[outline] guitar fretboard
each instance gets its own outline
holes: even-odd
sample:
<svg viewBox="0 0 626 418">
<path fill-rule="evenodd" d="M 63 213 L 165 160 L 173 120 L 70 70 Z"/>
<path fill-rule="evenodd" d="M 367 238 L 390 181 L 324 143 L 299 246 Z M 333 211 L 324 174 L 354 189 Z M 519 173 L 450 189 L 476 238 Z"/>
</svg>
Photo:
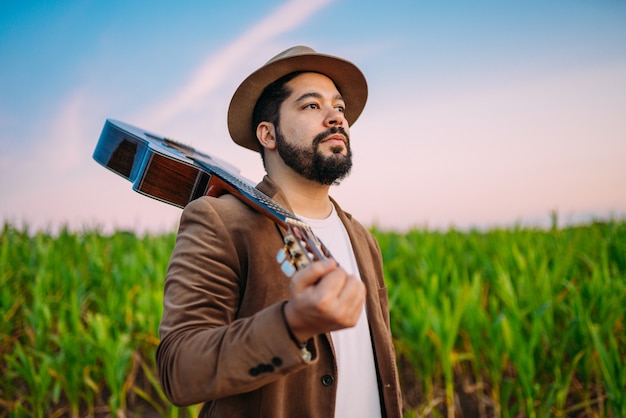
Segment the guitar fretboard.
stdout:
<svg viewBox="0 0 626 418">
<path fill-rule="evenodd" d="M 193 159 L 196 163 L 209 172 L 213 173 L 229 184 L 234 187 L 247 198 L 257 203 L 274 216 L 284 222 L 292 222 L 301 223 L 301 221 L 291 212 L 280 205 L 255 187 L 216 165 L 208 164 L 200 159 Z"/>
</svg>

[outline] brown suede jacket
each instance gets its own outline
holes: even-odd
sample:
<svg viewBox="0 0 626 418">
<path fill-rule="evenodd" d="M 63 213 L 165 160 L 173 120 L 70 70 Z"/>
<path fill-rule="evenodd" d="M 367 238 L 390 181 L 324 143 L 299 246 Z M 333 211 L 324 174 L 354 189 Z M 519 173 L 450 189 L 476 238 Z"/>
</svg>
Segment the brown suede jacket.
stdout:
<svg viewBox="0 0 626 418">
<path fill-rule="evenodd" d="M 282 305 L 289 297 L 289 279 L 281 270 L 275 256 L 284 243 L 280 231 L 269 218 L 251 209 L 233 196 L 226 195 L 219 198 L 203 197 L 193 201 L 184 209 L 176 242 L 166 276 L 164 296 L 164 310 L 159 332 L 161 340 L 157 352 L 157 362 L 160 381 L 168 398 L 177 406 L 204 403 L 200 417 L 265 417 L 288 418 L 313 417 L 328 418 L 333 416 L 338 377 L 332 343 L 329 335 L 318 335 L 309 342 L 308 347 L 313 356 L 310 362 L 305 361 L 289 335 L 282 312 Z M 383 277 L 381 252 L 373 236 L 360 224 L 336 205 L 339 215 L 347 230 L 352 243 L 362 279 L 367 289 L 366 306 L 376 361 L 383 417 L 401 418 L 401 395 L 389 323 L 387 290 Z M 285 198 L 267 176 L 257 187 L 285 207 Z"/>
</svg>

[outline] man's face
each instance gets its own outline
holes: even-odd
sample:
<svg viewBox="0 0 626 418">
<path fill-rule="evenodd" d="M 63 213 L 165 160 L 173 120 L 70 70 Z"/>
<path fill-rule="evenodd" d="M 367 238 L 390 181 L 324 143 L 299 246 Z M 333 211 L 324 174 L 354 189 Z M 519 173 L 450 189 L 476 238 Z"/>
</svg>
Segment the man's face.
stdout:
<svg viewBox="0 0 626 418">
<path fill-rule="evenodd" d="M 349 138 L 349 127 L 344 115 L 345 104 L 333 82 L 326 76 L 316 73 L 304 73 L 289 81 L 286 86 L 292 91 L 280 107 L 280 122 L 276 129 L 276 149 L 286 165 L 307 179 L 326 185 L 334 184 L 348 175 L 352 166 L 352 156 Z"/>
</svg>

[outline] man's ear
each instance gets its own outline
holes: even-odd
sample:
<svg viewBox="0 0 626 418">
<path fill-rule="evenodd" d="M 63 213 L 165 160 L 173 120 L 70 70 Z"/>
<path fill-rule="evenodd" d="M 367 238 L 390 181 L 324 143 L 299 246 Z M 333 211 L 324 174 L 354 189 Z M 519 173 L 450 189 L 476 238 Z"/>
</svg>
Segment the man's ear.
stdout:
<svg viewBox="0 0 626 418">
<path fill-rule="evenodd" d="M 259 142 L 264 148 L 269 149 L 273 149 L 276 147 L 275 134 L 275 128 L 273 123 L 267 122 L 265 121 L 258 124 L 256 131 L 256 135 Z"/>
</svg>

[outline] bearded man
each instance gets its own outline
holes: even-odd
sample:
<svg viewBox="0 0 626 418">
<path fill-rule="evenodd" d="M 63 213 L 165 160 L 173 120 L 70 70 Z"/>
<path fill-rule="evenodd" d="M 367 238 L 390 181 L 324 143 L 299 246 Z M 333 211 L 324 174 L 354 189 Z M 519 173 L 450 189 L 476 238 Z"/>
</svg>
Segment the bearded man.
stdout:
<svg viewBox="0 0 626 418">
<path fill-rule="evenodd" d="M 231 100 L 227 119 L 230 135 L 236 144 L 260 153 L 267 174 L 257 188 L 309 226 L 333 256 L 310 263 L 288 278 L 274 256 L 283 245 L 285 232 L 270 219 L 231 195 L 197 198 L 185 208 L 166 277 L 157 361 L 161 383 L 168 398 L 176 405 L 203 404 L 202 417 L 338 417 L 401 417 L 401 396 L 389 323 L 387 291 L 384 281 L 380 250 L 374 236 L 329 196 L 329 187 L 347 176 L 352 166 L 350 127 L 362 112 L 367 98 L 367 83 L 361 71 L 348 61 L 298 45 L 277 55 L 243 81 Z"/>
</svg>

